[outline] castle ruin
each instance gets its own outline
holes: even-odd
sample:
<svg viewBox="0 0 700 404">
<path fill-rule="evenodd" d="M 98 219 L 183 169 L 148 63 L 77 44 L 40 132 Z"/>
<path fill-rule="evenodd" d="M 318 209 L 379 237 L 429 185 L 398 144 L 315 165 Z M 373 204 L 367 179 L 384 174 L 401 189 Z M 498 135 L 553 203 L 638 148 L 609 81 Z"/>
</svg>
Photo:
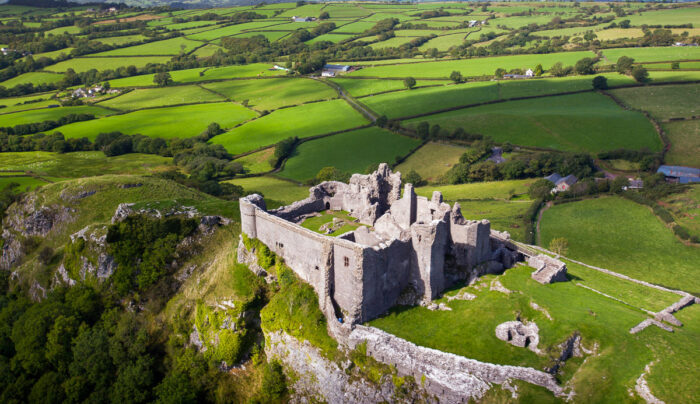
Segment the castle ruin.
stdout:
<svg viewBox="0 0 700 404">
<path fill-rule="evenodd" d="M 523 257 L 513 249 L 507 233 L 492 231 L 488 220 L 468 220 L 463 217 L 458 202 L 452 206 L 442 201 L 442 193 L 435 191 L 430 199 L 415 194 L 412 184 L 406 184 L 401 195 L 401 174 L 392 172 L 386 164 L 381 164 L 375 173 L 367 175 L 353 174 L 348 184 L 335 181 L 325 182 L 311 188 L 309 197 L 287 206 L 268 211 L 263 197 L 255 194 L 240 199 L 242 232 L 251 238 L 257 238 L 285 261 L 294 272 L 315 289 L 322 309 L 328 318 L 332 317 L 347 324 L 358 324 L 379 317 L 397 303 L 429 302 L 455 282 L 471 279 L 486 273 L 500 273 Z M 299 225 L 302 221 L 325 210 L 346 211 L 364 226 L 337 236 L 320 234 Z M 250 255 L 241 241 L 239 248 L 239 261 L 245 261 Z"/>
</svg>

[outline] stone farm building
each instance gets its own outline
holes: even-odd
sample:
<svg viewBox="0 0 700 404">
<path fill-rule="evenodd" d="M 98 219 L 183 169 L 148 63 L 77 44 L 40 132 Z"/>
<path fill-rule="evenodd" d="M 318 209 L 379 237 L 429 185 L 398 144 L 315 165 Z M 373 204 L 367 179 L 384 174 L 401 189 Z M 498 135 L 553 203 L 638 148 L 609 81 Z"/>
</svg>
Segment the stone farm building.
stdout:
<svg viewBox="0 0 700 404">
<path fill-rule="evenodd" d="M 251 238 L 257 238 L 285 261 L 292 270 L 315 289 L 322 309 L 326 316 L 347 324 L 363 323 L 382 315 L 399 301 L 405 304 L 431 301 L 454 282 L 475 278 L 485 273 L 499 273 L 511 266 L 524 255 L 511 243 L 508 234 L 492 231 L 488 220 L 468 220 L 463 217 L 458 202 L 451 206 L 443 202 L 441 193 L 435 191 L 431 198 L 416 196 L 412 184 L 406 184 L 401 197 L 401 173 L 393 173 L 386 164 L 381 164 L 376 172 L 368 175 L 354 174 L 348 184 L 332 181 L 312 187 L 308 198 L 274 210 L 267 210 L 264 199 L 257 193 L 240 199 L 242 232 Z M 304 220 L 325 210 L 346 211 L 365 225 L 336 237 L 319 234 L 299 225 Z M 255 264 L 255 253 L 247 250 L 241 239 L 238 251 L 238 261 Z M 550 262 L 542 262 L 541 279 L 549 277 Z"/>
</svg>

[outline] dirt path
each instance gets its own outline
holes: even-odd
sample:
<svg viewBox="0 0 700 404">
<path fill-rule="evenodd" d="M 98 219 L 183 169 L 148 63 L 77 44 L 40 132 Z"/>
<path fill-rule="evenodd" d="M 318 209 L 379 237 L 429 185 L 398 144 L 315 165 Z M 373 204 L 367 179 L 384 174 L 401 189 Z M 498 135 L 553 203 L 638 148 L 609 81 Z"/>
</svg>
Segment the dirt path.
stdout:
<svg viewBox="0 0 700 404">
<path fill-rule="evenodd" d="M 538 245 L 542 244 L 541 243 L 540 236 L 541 238 L 540 225 L 540 224 L 544 211 L 550 208 L 554 204 L 550 201 L 549 201 L 539 211 L 536 223 L 535 232 L 536 232 L 535 243 Z"/>
</svg>

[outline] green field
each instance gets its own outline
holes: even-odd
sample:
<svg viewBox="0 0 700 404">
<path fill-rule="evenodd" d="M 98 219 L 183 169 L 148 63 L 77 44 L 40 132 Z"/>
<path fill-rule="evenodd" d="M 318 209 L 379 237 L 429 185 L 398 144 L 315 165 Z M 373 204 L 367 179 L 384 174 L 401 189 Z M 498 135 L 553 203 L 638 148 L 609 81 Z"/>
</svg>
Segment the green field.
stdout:
<svg viewBox="0 0 700 404">
<path fill-rule="evenodd" d="M 142 110 L 120 115 L 115 115 L 101 119 L 90 121 L 73 123 L 56 129 L 61 132 L 68 138 L 85 137 L 94 140 L 99 133 L 117 130 L 127 134 L 140 134 L 153 137 L 170 138 L 184 138 L 198 135 L 212 122 L 218 123 L 224 128 L 228 128 L 254 117 L 255 113 L 241 106 L 230 103 L 212 103 L 204 104 L 170 107 Z"/>
<path fill-rule="evenodd" d="M 545 211 L 540 225 L 542 246 L 547 246 L 552 238 L 563 237 L 567 239 L 569 244 L 568 256 L 590 264 L 599 266 L 643 280 L 700 294 L 700 281 L 697 276 L 700 268 L 696 265 L 700 257 L 700 249 L 682 244 L 662 222 L 652 214 L 649 208 L 618 197 L 603 197 L 583 201 L 557 205 Z"/>
<path fill-rule="evenodd" d="M 271 177 L 252 177 L 230 180 L 226 182 L 241 186 L 247 191 L 256 191 L 263 194 L 267 200 L 269 209 L 269 204 L 270 200 L 279 202 L 283 204 L 287 204 L 309 197 L 309 192 L 308 187 L 296 185 L 292 182 Z"/>
<path fill-rule="evenodd" d="M 205 84 L 204 87 L 222 94 L 238 102 L 248 101 L 248 106 L 260 111 L 277 109 L 281 107 L 300 104 L 312 101 L 333 99 L 337 97 L 337 93 L 329 86 L 318 81 L 307 79 L 284 79 L 255 80 L 237 80 Z"/>
<path fill-rule="evenodd" d="M 371 127 L 306 142 L 297 147 L 295 154 L 285 163 L 284 170 L 278 175 L 299 181 L 311 179 L 324 167 L 333 166 L 345 172 L 352 173 L 364 172 L 369 166 L 384 162 L 391 164 L 399 156 L 403 156 L 421 143 L 418 139 L 402 136 L 375 127 Z"/>
<path fill-rule="evenodd" d="M 286 75 L 288 72 L 277 70 L 269 70 L 272 66 L 271 64 L 259 63 L 245 65 L 237 65 L 213 68 L 199 68 L 171 71 L 170 74 L 175 83 L 181 83 L 198 82 L 214 80 L 221 80 L 237 78 L 248 78 Z M 111 87 L 139 87 L 156 86 L 153 82 L 154 74 L 141 75 L 118 79 L 110 81 Z M 124 60 L 128 60 L 132 58 L 124 58 Z"/>
<path fill-rule="evenodd" d="M 450 169 L 454 164 L 458 163 L 461 155 L 466 152 L 467 148 L 458 146 L 431 142 L 426 144 L 413 153 L 403 162 L 394 168 L 394 171 L 400 171 L 404 176 L 412 170 L 415 170 L 425 181 L 436 181 Z"/>
<path fill-rule="evenodd" d="M 68 68 L 72 68 L 77 73 L 99 68 L 99 70 L 114 69 L 121 67 L 134 66 L 138 68 L 144 67 L 148 64 L 164 64 L 172 58 L 169 56 L 134 56 L 132 57 L 86 57 L 76 58 L 60 62 L 46 67 L 45 70 L 52 72 L 65 72 Z"/>
<path fill-rule="evenodd" d="M 233 25 L 225 27 L 209 30 L 187 36 L 189 39 L 198 40 L 209 41 L 223 37 L 238 34 L 246 30 L 260 29 L 261 28 L 280 23 L 272 21 L 266 22 L 251 22 Z"/>
<path fill-rule="evenodd" d="M 31 171 L 39 175 L 57 178 L 74 178 L 94 176 L 109 174 L 131 174 L 138 175 L 149 174 L 170 164 L 172 159 L 155 155 L 133 154 L 111 157 L 106 157 L 101 151 L 92 151 L 88 152 L 78 152 L 61 154 L 48 152 L 8 152 L 2 153 L 0 161 L 0 170 L 12 170 Z"/>
<path fill-rule="evenodd" d="M 0 86 L 11 88 L 21 84 L 26 84 L 30 83 L 35 85 L 51 83 L 56 83 L 62 80 L 64 76 L 60 74 L 44 72 L 28 72 L 2 82 L 0 82 Z"/>
<path fill-rule="evenodd" d="M 603 50 L 603 54 L 607 60 L 603 59 L 603 63 L 610 64 L 616 63 L 621 56 L 625 56 L 633 58 L 637 62 L 655 62 L 681 60 L 696 60 L 700 59 L 700 47 L 646 47 L 644 48 L 625 48 L 609 49 Z"/>
<path fill-rule="evenodd" d="M 500 199 L 507 200 L 512 198 L 513 196 L 527 194 L 529 186 L 535 180 L 530 179 L 516 180 L 489 182 L 483 182 L 453 185 L 440 185 L 420 187 L 415 190 L 418 195 L 430 197 L 434 191 L 441 191 L 444 199 L 450 201 L 457 201 L 487 199 Z"/>
<path fill-rule="evenodd" d="M 449 129 L 461 127 L 470 133 L 478 133 L 491 137 L 498 142 L 509 142 L 514 144 L 563 150 L 595 152 L 622 148 L 638 150 L 645 147 L 651 150 L 661 150 L 662 143 L 650 122 L 639 112 L 623 110 L 609 98 L 596 93 L 584 93 L 579 94 L 548 97 L 530 100 L 512 101 L 458 110 L 414 119 L 406 122 L 411 126 L 423 121 Z"/>
<path fill-rule="evenodd" d="M 275 168 L 273 165 L 276 160 L 274 157 L 274 152 L 275 148 L 271 147 L 272 148 L 265 149 L 258 152 L 247 155 L 235 160 L 242 164 L 246 171 L 246 173 L 253 174 L 268 172 Z"/>
<path fill-rule="evenodd" d="M 671 118 L 700 116 L 700 84 L 689 84 L 685 85 L 672 85 L 641 87 L 612 90 L 611 92 L 614 96 L 620 99 L 627 105 L 633 108 L 643 110 L 648 112 L 655 118 L 663 120 Z"/>
<path fill-rule="evenodd" d="M 204 46 L 199 48 L 192 53 L 194 55 L 198 57 L 199 58 L 204 58 L 209 57 L 216 53 L 217 51 L 222 50 L 223 50 L 223 48 L 217 45 L 212 44 L 208 44 Z"/>
<path fill-rule="evenodd" d="M 13 183 L 18 184 L 17 191 L 22 192 L 32 190 L 40 186 L 47 184 L 48 183 L 38 178 L 27 176 L 23 176 L 21 177 L 5 175 L 0 175 L 0 190 L 4 189 L 4 188 Z"/>
<path fill-rule="evenodd" d="M 58 50 L 45 52 L 33 54 L 32 56 L 34 60 L 38 60 L 44 57 L 47 58 L 54 59 L 62 55 L 64 56 L 62 57 L 68 56 L 72 53 L 70 52 L 75 48 L 69 47 Z"/>
<path fill-rule="evenodd" d="M 573 65 L 579 60 L 585 57 L 594 57 L 593 53 L 585 51 L 552 54 L 503 56 L 478 58 L 458 60 L 427 62 L 416 65 L 407 64 L 371 67 L 348 73 L 353 76 L 378 77 L 397 77 L 401 78 L 412 76 L 418 78 L 448 78 L 452 71 L 460 71 L 464 77 L 488 75 L 492 75 L 497 68 L 511 69 L 518 68 L 524 69 L 533 68 L 538 64 L 542 64 L 543 68 L 547 69 L 557 62 L 561 62 L 565 65 Z"/>
<path fill-rule="evenodd" d="M 0 115 L 0 127 L 4 127 L 41 122 L 49 120 L 56 120 L 64 116 L 71 114 L 92 114 L 97 117 L 113 113 L 114 112 L 95 106 L 75 106 L 71 107 L 63 107 L 39 109 Z"/>
<path fill-rule="evenodd" d="M 343 100 L 334 100 L 330 101 L 308 104 L 296 107 L 280 109 L 216 137 L 212 139 L 212 143 L 221 144 L 232 154 L 239 154 L 265 146 L 274 144 L 284 139 L 296 136 L 302 138 L 309 137 L 351 128 L 367 124 L 366 120 Z M 313 115 L 314 119 L 307 119 Z"/>
<path fill-rule="evenodd" d="M 677 122 L 663 123 L 662 126 L 671 144 L 670 150 L 665 155 L 664 163 L 675 165 L 682 165 L 700 168 L 700 153 L 697 151 L 700 150 L 700 120 L 691 120 L 689 121 L 681 121 Z"/>
<path fill-rule="evenodd" d="M 177 37 L 175 38 L 152 42 L 140 45 L 117 49 L 95 54 L 95 56 L 128 56 L 151 55 L 177 55 L 183 52 L 187 53 L 197 47 L 202 45 L 202 42 L 194 41 L 181 37 Z"/>
<path fill-rule="evenodd" d="M 102 38 L 97 39 L 99 42 L 111 45 L 117 46 L 133 42 L 139 42 L 147 38 L 146 37 L 137 33 L 136 35 L 129 35 L 112 37 Z"/>
<path fill-rule="evenodd" d="M 576 91 L 583 91 L 592 89 L 592 76 L 576 76 L 564 78 L 545 78 L 525 80 L 508 80 L 469 82 L 463 84 L 428 88 L 382 94 L 369 98 L 365 98 L 361 101 L 370 108 L 391 118 L 400 118 L 433 111 L 460 106 L 473 105 L 489 101 L 554 94 Z M 632 83 L 631 79 L 626 76 L 615 74 L 605 74 L 611 87 Z"/>
<path fill-rule="evenodd" d="M 685 7 L 681 8 L 665 10 L 650 11 L 644 12 L 640 15 L 635 14 L 617 18 L 615 21 L 618 23 L 622 20 L 630 20 L 630 23 L 635 26 L 648 25 L 668 24 L 670 25 L 691 24 L 695 23 L 695 25 L 700 18 L 700 10 L 696 7 L 690 8 Z"/>
<path fill-rule="evenodd" d="M 97 104 L 126 111 L 145 108 L 187 104 L 225 101 L 225 99 L 219 95 L 213 93 L 195 85 L 188 86 L 178 86 L 148 89 L 137 89 L 114 98 L 109 99 Z"/>
<path fill-rule="evenodd" d="M 405 86 L 402 80 L 361 79 L 338 78 L 334 78 L 329 80 L 336 83 L 337 83 L 351 95 L 355 97 L 362 97 L 383 92 L 400 90 L 404 90 Z M 445 80 L 417 80 L 417 87 L 447 84 L 449 82 Z"/>
</svg>

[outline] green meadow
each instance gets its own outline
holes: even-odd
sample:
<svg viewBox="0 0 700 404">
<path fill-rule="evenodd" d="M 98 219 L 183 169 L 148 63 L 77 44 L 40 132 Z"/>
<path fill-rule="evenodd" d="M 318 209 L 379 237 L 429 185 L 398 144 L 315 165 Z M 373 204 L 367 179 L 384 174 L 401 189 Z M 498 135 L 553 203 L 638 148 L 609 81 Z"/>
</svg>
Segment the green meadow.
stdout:
<svg viewBox="0 0 700 404">
<path fill-rule="evenodd" d="M 173 158 L 144 154 L 131 154 L 112 157 L 106 157 L 102 151 L 89 151 L 87 152 L 76 152 L 63 154 L 48 152 L 10 152 L 2 153 L 2 160 L 0 160 L 0 170 L 13 170 L 30 171 L 39 175 L 55 178 L 75 178 L 113 174 L 125 174 L 142 175 L 149 174 L 167 167 Z"/>
<path fill-rule="evenodd" d="M 203 44 L 200 42 L 190 40 L 183 37 L 177 37 L 175 38 L 152 42 L 140 45 L 117 49 L 95 54 L 95 56 L 128 56 L 151 55 L 176 55 L 182 52 L 188 52 Z"/>
<path fill-rule="evenodd" d="M 29 176 L 21 176 L 21 177 L 5 175 L 0 175 L 0 190 L 2 190 L 11 184 L 17 184 L 17 188 L 16 188 L 18 192 L 25 192 L 36 188 L 43 185 L 47 184 L 47 182 L 37 178 Z"/>
<path fill-rule="evenodd" d="M 332 78 L 331 81 L 341 86 L 346 92 L 355 97 L 362 97 L 383 92 L 402 90 L 405 90 L 405 86 L 402 80 L 361 79 L 339 78 Z M 417 80 L 417 87 L 440 85 L 448 83 L 450 81 L 442 80 Z"/>
<path fill-rule="evenodd" d="M 56 120 L 64 116 L 71 114 L 92 114 L 96 116 L 101 116 L 113 113 L 114 112 L 95 106 L 74 106 L 70 107 L 62 107 L 31 110 L 6 114 L 0 114 L 0 127 L 5 127 L 40 122 L 50 120 Z"/>
<path fill-rule="evenodd" d="M 169 56 L 132 56 L 130 57 L 85 57 L 75 58 L 60 62 L 46 67 L 45 70 L 52 72 L 64 72 L 70 68 L 79 73 L 99 68 L 100 70 L 115 69 L 122 67 L 134 66 L 138 68 L 143 67 L 149 64 L 164 64 L 172 58 Z"/>
<path fill-rule="evenodd" d="M 567 256 L 593 265 L 599 266 L 646 281 L 688 291 L 696 294 L 700 292 L 700 282 L 697 275 L 700 268 L 696 265 L 700 257 L 700 249 L 682 244 L 662 221 L 653 215 L 649 208 L 619 197 L 603 197 L 554 206 L 543 213 L 540 228 L 542 245 L 547 246 L 552 238 L 563 237 L 568 240 L 569 248 Z"/>
<path fill-rule="evenodd" d="M 402 136 L 376 127 L 372 127 L 344 133 L 306 142 L 299 145 L 293 156 L 285 163 L 283 171 L 278 175 L 302 182 L 315 177 L 319 170 L 325 167 L 333 166 L 342 171 L 350 173 L 363 172 L 369 167 L 384 162 L 392 164 L 398 156 L 403 156 L 421 143 L 418 139 Z M 350 154 L 353 158 L 347 158 Z"/>
<path fill-rule="evenodd" d="M 638 48 L 619 48 L 602 50 L 604 56 L 603 63 L 610 64 L 616 63 L 621 56 L 626 56 L 635 59 L 635 62 L 655 62 L 681 60 L 696 60 L 700 59 L 700 47 L 642 47 Z"/>
<path fill-rule="evenodd" d="M 31 83 L 35 85 L 51 83 L 56 83 L 62 80 L 64 76 L 60 74 L 45 72 L 30 72 L 19 75 L 15 77 L 2 82 L 0 82 L 0 86 L 11 88 L 21 84 L 26 84 Z"/>
<path fill-rule="evenodd" d="M 257 177 L 243 178 L 226 181 L 226 182 L 241 186 L 247 191 L 251 192 L 255 191 L 264 195 L 267 200 L 277 201 L 283 204 L 288 204 L 305 198 L 309 196 L 309 187 L 304 186 L 300 186 L 290 181 L 280 179 L 266 176 L 264 177 Z"/>
<path fill-rule="evenodd" d="M 606 96 L 591 92 L 578 94 L 548 97 L 529 100 L 512 101 L 457 110 L 406 121 L 411 126 L 423 121 L 449 129 L 461 127 L 469 133 L 477 133 L 491 137 L 498 142 L 509 142 L 513 144 L 563 150 L 594 152 L 622 148 L 638 150 L 645 147 L 651 150 L 661 150 L 662 143 L 652 125 L 641 112 L 624 110 Z"/>
<path fill-rule="evenodd" d="M 425 181 L 436 181 L 450 169 L 455 164 L 459 162 L 459 158 L 467 151 L 467 148 L 453 145 L 431 142 L 422 146 L 399 165 L 394 168 L 394 171 L 398 171 L 405 175 L 414 169 Z"/>
<path fill-rule="evenodd" d="M 542 64 L 543 68 L 547 69 L 557 62 L 561 62 L 565 65 L 573 65 L 582 58 L 595 56 L 592 52 L 584 51 L 551 54 L 505 56 L 487 57 L 458 60 L 427 62 L 416 65 L 406 64 L 369 67 L 348 74 L 352 76 L 379 77 L 397 77 L 401 78 L 412 76 L 416 78 L 448 78 L 452 71 L 460 71 L 464 77 L 492 75 L 498 67 L 508 70 L 518 68 L 524 69 L 533 68 L 538 64 Z"/>
<path fill-rule="evenodd" d="M 182 70 L 169 71 L 174 83 L 185 83 L 243 78 L 248 78 L 278 76 L 286 75 L 288 72 L 277 70 L 269 70 L 273 64 L 257 63 L 245 65 L 238 65 L 210 68 L 198 68 Z M 110 83 L 113 87 L 144 87 L 155 86 L 153 80 L 154 74 L 141 75 L 112 80 Z M 123 58 L 128 61 L 131 58 Z"/>
<path fill-rule="evenodd" d="M 671 143 L 670 149 L 665 155 L 664 161 L 669 164 L 696 167 L 700 167 L 700 153 L 697 151 L 700 150 L 700 120 L 692 120 L 664 123 L 663 122 L 662 126 Z"/>
<path fill-rule="evenodd" d="M 313 101 L 333 99 L 337 97 L 336 91 L 329 86 L 318 81 L 304 78 L 296 79 L 281 79 L 253 80 L 236 80 L 204 84 L 203 87 L 212 90 L 238 102 L 248 101 L 248 106 L 260 111 L 265 110 L 272 110 L 291 105 L 296 105 Z"/>
<path fill-rule="evenodd" d="M 206 90 L 196 85 L 178 86 L 148 89 L 136 89 L 127 93 L 114 98 L 109 99 L 98 104 L 99 105 L 126 111 L 147 108 L 186 104 L 190 104 L 225 101 L 224 97 Z"/>
<path fill-rule="evenodd" d="M 366 120 L 343 100 L 333 100 L 331 101 L 307 104 L 295 107 L 277 110 L 212 139 L 212 143 L 221 144 L 232 154 L 241 154 L 265 146 L 272 145 L 284 139 L 295 136 L 301 138 L 309 137 L 347 129 L 367 124 Z"/>
<path fill-rule="evenodd" d="M 118 130 L 126 134 L 140 134 L 153 137 L 170 138 L 184 138 L 198 135 L 212 122 L 218 123 L 224 128 L 229 128 L 256 116 L 254 112 L 233 103 L 211 103 L 204 104 L 158 108 L 135 111 L 130 113 L 110 116 L 102 119 L 69 124 L 58 128 L 67 138 L 85 137 L 94 140 L 99 133 Z"/>
<path fill-rule="evenodd" d="M 671 85 L 640 87 L 612 90 L 611 93 L 632 108 L 639 109 L 649 112 L 653 117 L 661 120 L 666 119 L 682 117 L 700 116 L 700 84 Z"/>
<path fill-rule="evenodd" d="M 420 187 L 416 189 L 416 193 L 423 196 L 430 197 L 434 191 L 440 191 L 443 195 L 444 199 L 450 201 L 457 201 L 487 199 L 498 199 L 507 200 L 512 198 L 513 196 L 527 194 L 529 186 L 535 181 L 531 179 L 513 180 L 489 182 L 483 182 L 452 185 L 440 185 Z"/>
</svg>

